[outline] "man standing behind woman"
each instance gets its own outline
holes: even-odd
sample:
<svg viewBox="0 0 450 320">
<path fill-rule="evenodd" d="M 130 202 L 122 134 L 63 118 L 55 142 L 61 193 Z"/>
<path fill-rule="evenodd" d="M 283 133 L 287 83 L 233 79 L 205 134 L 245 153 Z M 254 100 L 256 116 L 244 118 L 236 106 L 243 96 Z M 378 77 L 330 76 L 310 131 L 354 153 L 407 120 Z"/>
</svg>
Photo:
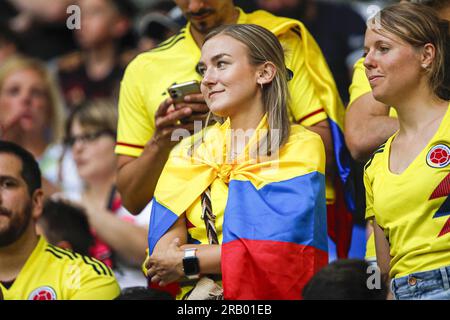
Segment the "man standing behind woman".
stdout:
<svg viewBox="0 0 450 320">
<path fill-rule="evenodd" d="M 404 3 L 385 8 L 369 23 L 365 43 L 366 58 L 364 63 L 374 98 L 387 105 L 394 106 L 398 116 L 400 129 L 377 149 L 366 165 L 364 178 L 367 202 L 366 218 L 373 219 L 377 258 L 377 262 L 383 274 L 392 278 L 391 289 L 396 299 L 450 299 L 450 217 L 449 202 L 450 164 L 450 116 L 449 111 L 450 89 L 450 53 L 449 26 L 447 21 L 440 20 L 431 8 L 416 4 Z"/>
</svg>

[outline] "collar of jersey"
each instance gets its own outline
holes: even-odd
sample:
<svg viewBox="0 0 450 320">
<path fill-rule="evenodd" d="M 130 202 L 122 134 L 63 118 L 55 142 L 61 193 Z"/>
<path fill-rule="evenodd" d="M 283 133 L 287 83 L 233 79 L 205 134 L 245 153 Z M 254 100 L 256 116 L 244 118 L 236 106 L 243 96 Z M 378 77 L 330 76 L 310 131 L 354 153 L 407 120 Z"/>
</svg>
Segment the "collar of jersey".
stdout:
<svg viewBox="0 0 450 320">
<path fill-rule="evenodd" d="M 41 252 L 44 251 L 47 245 L 47 241 L 45 240 L 43 236 L 38 236 L 39 239 L 37 244 L 35 248 L 32 252 L 27 261 L 22 269 L 22 270 L 25 269 L 25 265 L 26 266 L 33 263 L 39 257 Z"/>
<path fill-rule="evenodd" d="M 38 236 L 39 239 L 37 244 L 30 255 L 18 274 L 15 279 L 14 282 L 8 290 L 13 290 L 11 289 L 15 286 L 20 286 L 20 282 L 22 278 L 21 275 L 26 272 L 28 272 L 25 270 L 32 270 L 32 266 L 33 264 L 38 258 L 43 250 L 45 250 L 47 243 L 43 236 Z"/>
</svg>

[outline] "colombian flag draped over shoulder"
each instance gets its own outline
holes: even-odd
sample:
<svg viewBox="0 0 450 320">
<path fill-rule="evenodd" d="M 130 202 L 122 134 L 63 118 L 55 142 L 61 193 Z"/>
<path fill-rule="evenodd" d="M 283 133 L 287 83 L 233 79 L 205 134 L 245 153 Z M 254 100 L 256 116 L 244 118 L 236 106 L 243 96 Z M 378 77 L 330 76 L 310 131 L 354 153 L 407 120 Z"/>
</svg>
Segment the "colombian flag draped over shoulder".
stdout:
<svg viewBox="0 0 450 320">
<path fill-rule="evenodd" d="M 350 247 L 352 228 L 352 213 L 355 212 L 355 194 L 354 185 L 351 174 L 352 158 L 346 146 L 343 133 L 345 113 L 345 109 L 340 97 L 331 72 L 324 58 L 320 48 L 312 36 L 302 23 L 296 20 L 278 17 L 275 20 L 271 14 L 261 12 L 261 16 L 262 24 L 278 36 L 292 30 L 296 31 L 301 37 L 302 48 L 305 55 L 305 65 L 312 80 L 317 93 L 319 96 L 327 115 L 333 140 L 334 153 L 336 165 L 336 170 L 338 179 L 333 179 L 333 183 L 335 191 L 335 203 L 328 208 L 328 232 L 330 236 L 335 242 L 337 246 L 337 254 L 339 258 L 346 258 Z"/>
<path fill-rule="evenodd" d="M 224 212 L 222 254 L 221 258 L 224 293 L 226 299 L 300 299 L 303 287 L 313 274 L 328 262 L 327 247 L 325 185 L 324 171 L 325 163 L 324 147 L 319 136 L 297 125 L 292 126 L 290 140 L 275 154 L 267 155 L 254 157 L 256 150 L 261 150 L 261 141 L 267 131 L 267 122 L 265 116 L 249 141 L 243 153 L 235 160 L 228 160 L 230 126 L 229 121 L 206 130 L 204 142 L 190 152 L 192 143 L 181 142 L 172 153 L 164 169 L 156 188 L 149 230 L 149 242 L 150 254 L 159 239 L 184 212 L 200 199 L 201 195 L 217 178 L 228 184 L 228 196 Z M 191 141 L 199 138 L 194 136 Z"/>
</svg>

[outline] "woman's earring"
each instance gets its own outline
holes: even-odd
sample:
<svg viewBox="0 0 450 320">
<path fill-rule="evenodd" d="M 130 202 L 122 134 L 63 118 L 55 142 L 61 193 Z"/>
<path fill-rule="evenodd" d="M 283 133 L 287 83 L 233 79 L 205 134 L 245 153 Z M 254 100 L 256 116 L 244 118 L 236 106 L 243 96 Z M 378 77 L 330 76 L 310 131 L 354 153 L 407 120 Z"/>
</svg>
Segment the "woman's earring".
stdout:
<svg viewBox="0 0 450 320">
<path fill-rule="evenodd" d="M 426 71 L 429 67 L 429 65 L 424 63 L 423 65 L 422 63 L 422 69 L 423 67 Z"/>
</svg>

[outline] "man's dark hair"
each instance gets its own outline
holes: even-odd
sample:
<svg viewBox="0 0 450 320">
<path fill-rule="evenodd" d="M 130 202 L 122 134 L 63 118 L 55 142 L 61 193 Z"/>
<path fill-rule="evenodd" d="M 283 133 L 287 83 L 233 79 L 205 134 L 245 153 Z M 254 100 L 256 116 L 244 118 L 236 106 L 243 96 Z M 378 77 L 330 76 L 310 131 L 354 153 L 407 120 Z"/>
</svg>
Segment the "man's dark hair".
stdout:
<svg viewBox="0 0 450 320">
<path fill-rule="evenodd" d="M 88 220 L 83 209 L 70 204 L 61 200 L 60 201 L 49 199 L 45 202 L 42 214 L 38 219 L 38 223 L 43 230 L 45 236 L 49 243 L 56 245 L 62 241 L 67 241 L 71 246 L 73 251 L 85 255 L 89 256 L 89 247 L 93 244 L 94 240 L 90 230 Z"/>
<path fill-rule="evenodd" d="M 0 154 L 10 154 L 14 155 L 21 160 L 22 164 L 21 176 L 25 181 L 28 187 L 29 193 L 31 197 L 36 190 L 41 188 L 41 173 L 37 162 L 32 154 L 20 146 L 14 143 L 0 140 Z"/>
<path fill-rule="evenodd" d="M 122 290 L 121 293 L 115 300 L 175 300 L 168 292 L 144 287 L 130 287 Z"/>
<path fill-rule="evenodd" d="M 370 289 L 368 286 L 368 278 L 373 275 L 373 272 L 368 272 L 369 265 L 365 260 L 349 259 L 341 259 L 333 262 L 317 272 L 304 288 L 302 295 L 305 300 L 385 300 L 387 296 L 387 287 L 380 273 L 380 288 L 374 288 Z"/>
</svg>

